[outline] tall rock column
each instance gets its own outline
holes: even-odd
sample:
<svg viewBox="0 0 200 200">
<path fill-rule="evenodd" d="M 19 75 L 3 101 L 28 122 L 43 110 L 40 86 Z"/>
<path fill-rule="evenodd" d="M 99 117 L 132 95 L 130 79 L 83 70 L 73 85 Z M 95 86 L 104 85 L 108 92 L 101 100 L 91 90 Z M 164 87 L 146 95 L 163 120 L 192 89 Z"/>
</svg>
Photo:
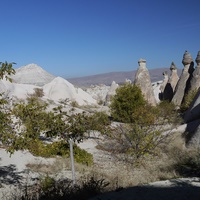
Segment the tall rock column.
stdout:
<svg viewBox="0 0 200 200">
<path fill-rule="evenodd" d="M 148 103 L 154 106 L 156 105 L 156 100 L 154 95 L 151 81 L 148 69 L 146 67 L 146 60 L 142 59 L 141 59 L 138 61 L 139 67 L 135 75 L 135 77 L 134 84 L 138 85 L 140 87 L 145 99 L 146 99 Z"/>
<path fill-rule="evenodd" d="M 190 86 L 189 92 L 190 91 L 194 91 L 195 89 L 199 89 L 200 85 L 200 50 L 198 53 L 195 62 L 196 60 L 197 65 L 192 75 Z"/>
<path fill-rule="evenodd" d="M 177 71 L 176 64 L 175 66 L 174 62 L 172 62 L 170 67 L 171 73 L 170 77 L 169 78 L 168 82 L 164 90 L 163 95 L 163 99 L 171 101 L 172 100 L 175 89 L 176 86 L 179 79 L 179 77 Z"/>
<path fill-rule="evenodd" d="M 164 79 L 163 80 L 163 81 L 160 86 L 160 91 L 161 91 L 160 95 L 159 95 L 161 100 L 163 100 L 165 98 L 164 95 L 165 97 L 164 93 L 166 86 L 168 82 L 169 78 L 167 71 L 163 72 Z"/>
<path fill-rule="evenodd" d="M 182 62 L 184 66 L 184 68 L 181 75 L 176 87 L 175 90 L 174 97 L 173 95 L 172 101 L 175 105 L 179 107 L 183 101 L 185 94 L 187 93 L 190 86 L 190 83 L 193 71 L 194 71 L 194 63 L 192 58 L 189 52 L 187 51 L 185 51 Z"/>
</svg>

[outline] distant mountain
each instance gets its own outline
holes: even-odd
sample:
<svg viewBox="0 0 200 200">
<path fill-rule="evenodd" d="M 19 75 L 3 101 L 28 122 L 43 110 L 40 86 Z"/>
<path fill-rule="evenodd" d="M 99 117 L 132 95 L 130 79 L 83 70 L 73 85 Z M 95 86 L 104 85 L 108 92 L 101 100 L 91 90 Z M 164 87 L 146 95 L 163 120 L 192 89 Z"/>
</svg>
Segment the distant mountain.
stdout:
<svg viewBox="0 0 200 200">
<path fill-rule="evenodd" d="M 111 85 L 112 81 L 114 81 L 119 84 L 124 83 L 126 79 L 131 79 L 129 80 L 133 81 L 135 77 L 136 70 L 132 71 L 120 72 L 112 72 L 108 73 L 100 74 L 89 76 L 74 78 L 68 78 L 67 80 L 73 84 L 80 87 L 87 87 L 91 85 L 101 84 L 110 85 Z M 166 71 L 170 74 L 170 69 L 168 68 L 158 68 L 156 69 L 149 69 L 149 72 L 151 77 L 151 81 L 154 82 L 161 80 L 163 80 L 163 72 Z M 178 69 L 178 74 L 180 75 L 182 70 L 180 69 Z"/>
<path fill-rule="evenodd" d="M 12 78 L 14 83 L 29 84 L 40 86 L 42 86 L 52 81 L 55 77 L 41 68 L 41 67 L 36 64 L 29 64 L 25 66 L 23 66 L 15 70 L 16 72 L 16 74 L 10 77 Z"/>
</svg>

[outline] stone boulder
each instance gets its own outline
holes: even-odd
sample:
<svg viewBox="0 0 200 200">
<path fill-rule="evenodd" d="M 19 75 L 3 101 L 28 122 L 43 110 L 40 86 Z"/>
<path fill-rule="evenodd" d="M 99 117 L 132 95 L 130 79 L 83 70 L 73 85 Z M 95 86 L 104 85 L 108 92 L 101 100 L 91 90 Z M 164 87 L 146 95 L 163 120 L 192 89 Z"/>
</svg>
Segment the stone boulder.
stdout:
<svg viewBox="0 0 200 200">
<path fill-rule="evenodd" d="M 146 60 L 142 59 L 141 59 L 138 61 L 139 67 L 135 75 L 135 77 L 134 84 L 138 85 L 140 87 L 145 99 L 146 99 L 148 103 L 154 106 L 156 105 L 156 100 L 154 94 L 150 77 L 148 69 L 146 67 Z"/>
<path fill-rule="evenodd" d="M 184 99 L 185 93 L 186 95 L 190 86 L 190 83 L 193 71 L 194 71 L 194 63 L 192 58 L 188 51 L 185 51 L 182 62 L 184 66 L 184 68 L 181 75 L 179 80 L 175 89 L 174 95 L 172 99 L 172 101 L 175 105 L 179 107 L 182 103 Z"/>
</svg>

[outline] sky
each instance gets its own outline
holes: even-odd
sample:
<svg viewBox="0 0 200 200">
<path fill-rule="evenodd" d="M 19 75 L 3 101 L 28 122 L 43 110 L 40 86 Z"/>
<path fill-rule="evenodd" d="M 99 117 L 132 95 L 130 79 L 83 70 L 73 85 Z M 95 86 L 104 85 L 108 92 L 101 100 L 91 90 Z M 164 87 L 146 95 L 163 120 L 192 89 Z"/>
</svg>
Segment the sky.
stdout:
<svg viewBox="0 0 200 200">
<path fill-rule="evenodd" d="M 129 71 L 138 69 L 138 61 L 141 57 L 146 60 L 148 69 L 164 67 L 170 67 L 173 60 L 178 68 L 183 68 L 182 60 L 185 50 L 189 51 L 194 61 L 200 48 L 200 0 L 94 0 L 1 0 L 0 5 L 1 10 L 0 25 L 0 61 L 15 62 L 14 69 L 32 63 L 37 64 L 45 70 L 54 75 L 66 78 L 78 77 L 120 71 Z"/>
</svg>

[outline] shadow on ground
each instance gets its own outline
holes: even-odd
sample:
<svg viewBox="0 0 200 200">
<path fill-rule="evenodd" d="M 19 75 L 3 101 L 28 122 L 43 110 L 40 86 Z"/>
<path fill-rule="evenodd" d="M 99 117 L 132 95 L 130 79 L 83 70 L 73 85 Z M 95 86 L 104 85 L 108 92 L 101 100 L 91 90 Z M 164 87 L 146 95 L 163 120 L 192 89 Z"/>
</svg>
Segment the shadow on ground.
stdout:
<svg viewBox="0 0 200 200">
<path fill-rule="evenodd" d="M 12 165 L 5 166 L 1 166 L 0 169 L 0 183 L 2 184 L 11 185 L 9 184 L 15 185 L 20 183 L 20 182 L 23 178 L 20 174 L 23 172 L 17 172 L 16 170 L 16 166 L 11 164 Z"/>
<path fill-rule="evenodd" d="M 119 191 L 112 192 L 106 193 L 96 197 L 89 199 L 92 200 L 189 200 L 199 200 L 200 198 L 200 187 L 195 186 L 193 185 L 188 181 L 172 180 L 171 182 L 170 180 L 171 186 L 163 185 L 165 184 L 159 185 L 152 185 L 140 186 L 129 188 L 123 189 Z M 199 180 L 196 182 L 199 183 Z M 195 182 L 194 180 L 193 183 Z"/>
</svg>

